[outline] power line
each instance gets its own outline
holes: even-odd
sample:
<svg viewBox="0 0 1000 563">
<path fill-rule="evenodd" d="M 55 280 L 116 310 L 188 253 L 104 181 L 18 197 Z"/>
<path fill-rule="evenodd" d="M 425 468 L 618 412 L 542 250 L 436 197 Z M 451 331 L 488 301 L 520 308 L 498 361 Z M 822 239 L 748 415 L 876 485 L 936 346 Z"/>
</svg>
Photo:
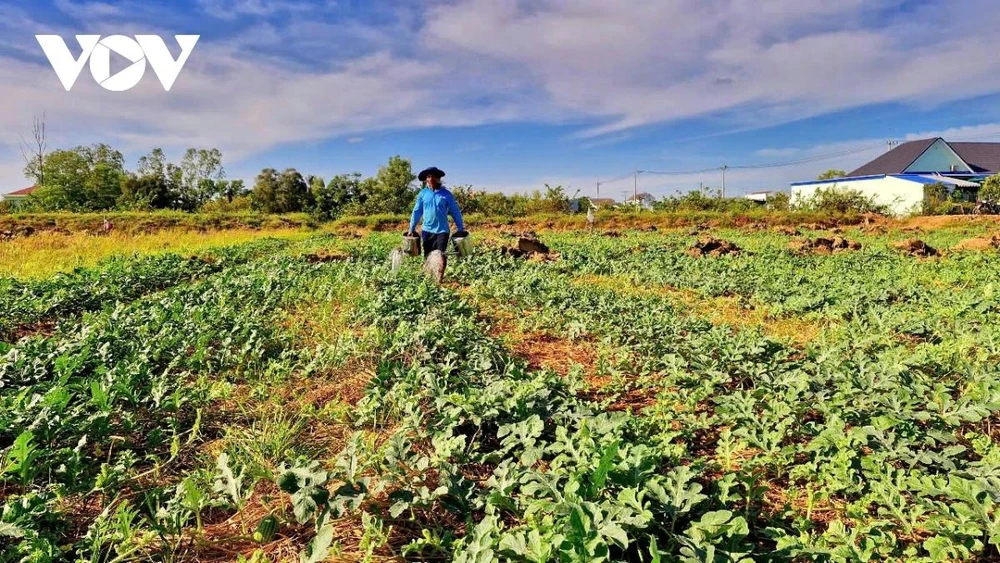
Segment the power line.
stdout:
<svg viewBox="0 0 1000 563">
<path fill-rule="evenodd" d="M 996 132 L 975 135 L 963 136 L 952 137 L 952 141 L 962 142 L 966 141 L 993 138 L 1000 138 L 1000 131 Z"/>
<path fill-rule="evenodd" d="M 642 174 L 668 176 L 681 176 L 703 174 L 722 171 L 724 175 L 726 170 L 737 169 L 743 170 L 752 169 L 763 169 L 784 167 L 817 162 L 824 160 L 870 151 L 882 146 L 881 144 L 859 146 L 839 151 L 810 156 L 797 159 L 758 164 L 736 165 L 725 165 L 699 169 L 667 171 L 647 170 L 640 170 L 608 180 L 599 181 L 597 185 L 604 185 L 624 180 Z"/>
<path fill-rule="evenodd" d="M 728 168 L 739 169 L 757 169 L 782 167 L 816 162 L 824 160 L 873 150 L 882 146 L 881 143 L 877 145 L 871 145 L 861 146 L 836 152 L 810 156 L 799 159 L 771 163 L 750 165 L 731 166 Z"/>
<path fill-rule="evenodd" d="M 598 185 L 605 185 L 621 181 L 633 177 L 633 172 L 608 180 L 602 180 L 597 182 Z"/>
<path fill-rule="evenodd" d="M 642 170 L 638 171 L 643 174 L 662 175 L 686 175 L 701 174 L 721 170 L 722 166 L 717 166 L 709 168 L 683 171 L 664 171 Z"/>
</svg>

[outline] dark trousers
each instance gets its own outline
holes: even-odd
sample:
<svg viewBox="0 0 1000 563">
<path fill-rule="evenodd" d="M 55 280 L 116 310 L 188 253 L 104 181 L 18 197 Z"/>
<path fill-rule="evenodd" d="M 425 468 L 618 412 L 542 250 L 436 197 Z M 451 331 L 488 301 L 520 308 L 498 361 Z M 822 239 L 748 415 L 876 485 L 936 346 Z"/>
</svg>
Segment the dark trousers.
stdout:
<svg viewBox="0 0 1000 563">
<path fill-rule="evenodd" d="M 422 232 L 422 244 L 424 257 L 426 257 L 434 250 L 439 250 L 443 253 L 447 253 L 447 248 L 449 241 L 450 233 L 432 233 Z"/>
</svg>

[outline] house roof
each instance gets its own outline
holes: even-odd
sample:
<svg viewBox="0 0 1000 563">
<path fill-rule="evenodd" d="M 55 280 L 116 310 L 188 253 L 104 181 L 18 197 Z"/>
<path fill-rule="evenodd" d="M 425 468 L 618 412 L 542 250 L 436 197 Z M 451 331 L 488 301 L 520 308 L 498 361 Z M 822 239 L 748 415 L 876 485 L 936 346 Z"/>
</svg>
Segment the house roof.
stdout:
<svg viewBox="0 0 1000 563">
<path fill-rule="evenodd" d="M 925 140 L 912 141 L 901 144 L 861 167 L 849 173 L 847 177 L 893 174 L 900 174 L 938 139 L 923 139 Z"/>
<path fill-rule="evenodd" d="M 634 198 L 631 196 L 627 197 L 627 201 L 631 201 L 634 199 L 644 200 L 645 199 L 651 199 L 653 196 L 650 194 L 645 192 L 641 192 L 636 194 Z"/>
<path fill-rule="evenodd" d="M 964 187 L 973 188 L 980 187 L 979 183 L 974 182 L 957 178 L 951 178 L 943 176 L 939 174 L 922 174 L 921 177 L 936 183 L 947 184 L 959 187 Z M 907 177 L 911 175 L 903 175 L 903 177 Z"/>
<path fill-rule="evenodd" d="M 996 173 L 1000 172 L 1000 143 L 992 142 L 955 142 L 953 143 L 948 143 L 963 160 L 976 172 L 983 172 Z"/>
<path fill-rule="evenodd" d="M 616 200 L 609 198 L 590 198 L 591 202 L 597 205 L 612 205 L 616 204 Z"/>
<path fill-rule="evenodd" d="M 26 196 L 30 194 L 35 191 L 39 187 L 36 185 L 32 186 L 11 192 L 6 194 L 6 196 Z"/>
<path fill-rule="evenodd" d="M 886 178 L 896 178 L 916 182 L 927 185 L 938 183 L 948 184 L 960 187 L 968 187 L 979 186 L 980 184 L 973 182 L 941 175 L 942 174 L 926 174 L 905 173 L 901 174 L 881 174 L 853 177 L 847 177 L 824 180 L 816 180 L 793 182 L 790 184 L 793 188 L 799 186 L 824 185 L 835 185 L 839 184 L 846 185 L 854 182 L 876 180 Z"/>
<path fill-rule="evenodd" d="M 897 174 L 905 173 L 906 169 L 939 138 L 931 138 L 904 143 L 848 174 L 848 177 Z M 966 163 L 977 173 L 1000 173 L 1000 143 L 992 142 L 956 142 L 950 143 L 941 139 L 947 145 Z"/>
</svg>

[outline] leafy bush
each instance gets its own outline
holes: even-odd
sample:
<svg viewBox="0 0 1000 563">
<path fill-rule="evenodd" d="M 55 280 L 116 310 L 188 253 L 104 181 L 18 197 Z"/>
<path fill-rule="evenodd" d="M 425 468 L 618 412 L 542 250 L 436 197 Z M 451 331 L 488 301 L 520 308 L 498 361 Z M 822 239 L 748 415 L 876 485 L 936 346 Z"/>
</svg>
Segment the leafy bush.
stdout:
<svg viewBox="0 0 1000 563">
<path fill-rule="evenodd" d="M 199 211 L 205 213 L 250 213 L 253 209 L 253 199 L 249 196 L 241 196 L 233 198 L 231 201 L 224 199 L 219 199 L 210 201 L 202 205 Z"/>
<path fill-rule="evenodd" d="M 954 190 L 949 190 L 944 184 L 938 183 L 924 187 L 924 199 L 922 204 L 921 213 L 924 215 L 941 215 L 964 214 L 971 211 L 972 205 L 969 203 L 970 199 L 965 192 Z"/>
<path fill-rule="evenodd" d="M 708 211 L 735 213 L 744 213 L 760 208 L 759 204 L 745 198 L 723 198 L 713 193 L 694 190 L 684 195 L 678 196 L 667 196 L 653 203 L 653 210 L 672 212 Z"/>
<path fill-rule="evenodd" d="M 794 206 L 797 210 L 827 213 L 837 213 L 842 214 L 849 213 L 876 214 L 887 215 L 891 213 L 890 205 L 875 202 L 875 196 L 867 196 L 858 190 L 842 188 L 835 185 L 829 188 L 819 188 L 810 196 L 798 197 Z"/>
<path fill-rule="evenodd" d="M 819 180 L 825 180 L 846 177 L 847 173 L 843 170 L 837 169 L 830 169 L 825 172 L 821 174 L 816 178 Z"/>
<path fill-rule="evenodd" d="M 1000 201 L 1000 174 L 998 174 L 987 178 L 981 183 L 981 187 L 979 193 L 979 198 L 982 202 L 988 200 L 993 202 Z"/>
<path fill-rule="evenodd" d="M 790 196 L 788 192 L 781 191 L 773 194 L 767 201 L 766 207 L 770 210 L 775 211 L 788 211 L 790 208 Z"/>
</svg>

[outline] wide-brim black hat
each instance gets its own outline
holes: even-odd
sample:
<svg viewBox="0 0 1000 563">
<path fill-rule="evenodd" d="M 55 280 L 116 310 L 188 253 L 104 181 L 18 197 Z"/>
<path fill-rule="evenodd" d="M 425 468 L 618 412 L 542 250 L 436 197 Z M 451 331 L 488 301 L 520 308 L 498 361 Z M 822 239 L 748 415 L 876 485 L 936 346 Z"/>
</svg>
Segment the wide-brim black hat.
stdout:
<svg viewBox="0 0 1000 563">
<path fill-rule="evenodd" d="M 418 175 L 418 180 L 422 182 L 425 181 L 428 176 L 432 175 L 441 178 L 445 176 L 445 172 L 441 170 L 436 167 L 432 167 L 422 170 Z"/>
</svg>

